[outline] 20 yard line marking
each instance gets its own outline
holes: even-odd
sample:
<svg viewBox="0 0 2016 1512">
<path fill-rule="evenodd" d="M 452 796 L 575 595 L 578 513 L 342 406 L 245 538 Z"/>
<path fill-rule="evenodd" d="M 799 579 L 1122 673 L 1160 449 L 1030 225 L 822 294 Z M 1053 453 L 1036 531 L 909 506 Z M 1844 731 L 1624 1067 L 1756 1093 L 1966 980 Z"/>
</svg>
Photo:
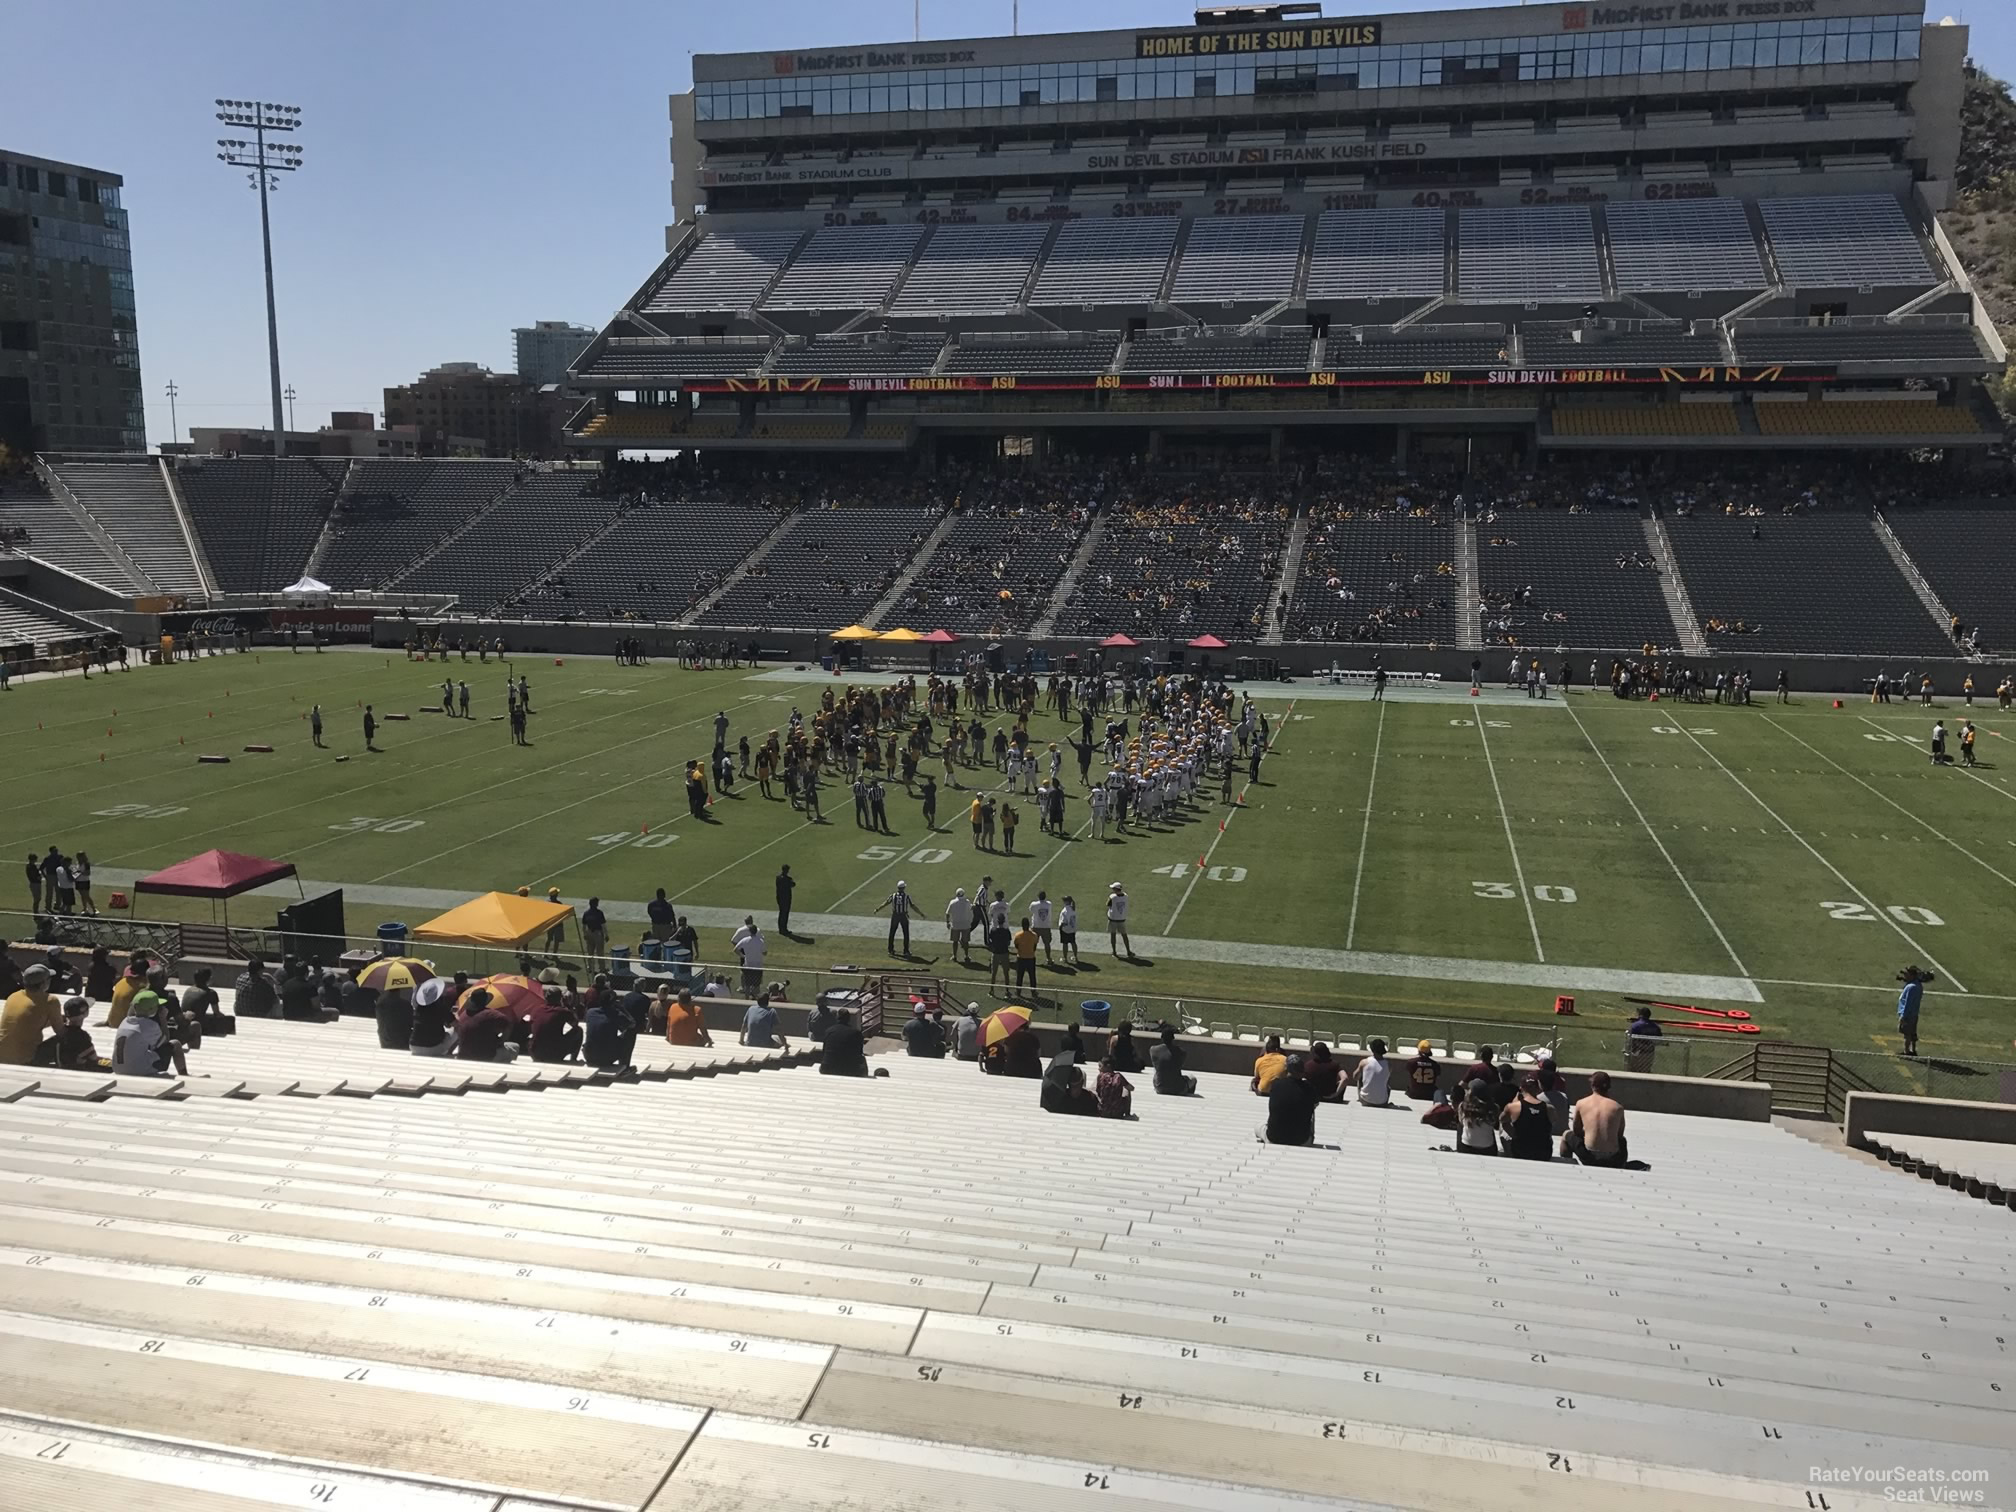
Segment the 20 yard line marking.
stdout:
<svg viewBox="0 0 2016 1512">
<path fill-rule="evenodd" d="M 1656 833 L 1608 760 L 1570 705 L 1568 711 L 1590 747 L 1647 834 L 1729 957 L 1739 975 L 1750 975 L 1717 922 Z"/>
<path fill-rule="evenodd" d="M 1531 893 L 1525 881 L 1521 863 L 1486 732 L 1486 722 L 1480 709 L 1479 715 L 1473 722 L 1483 747 L 1518 885 L 1520 895 L 1526 911 L 1538 962 L 1545 963 L 1545 956 L 1532 903 Z"/>
<path fill-rule="evenodd" d="M 1361 829 L 1361 837 L 1354 878 L 1346 948 L 1354 948 L 1356 923 L 1358 915 L 1363 873 L 1369 838 L 1369 829 L 1372 817 L 1378 765 L 1383 738 L 1383 727 L 1386 705 L 1383 699 L 1380 704 L 1380 713 L 1375 732 L 1375 745 L 1368 778 L 1368 786 Z"/>
<path fill-rule="evenodd" d="M 1918 824 L 1929 833 L 2007 884 L 2016 887 L 2016 879 L 2001 871 L 1868 782 L 1767 715 L 1766 721 L 1878 798 Z"/>
<path fill-rule="evenodd" d="M 1678 714 L 1671 716 L 1679 729 L 1771 819 L 1835 877 L 1853 896 L 1902 938 L 1946 979 L 1958 992 L 1967 993 L 1964 984 L 1930 954 L 1888 913 L 1874 902 L 1843 873 L 1785 821 L 1753 790 L 1732 771 L 1684 725 L 1678 725 Z"/>
<path fill-rule="evenodd" d="M 1241 790 L 1238 802 L 1228 813 L 1222 822 L 1219 830 L 1194 871 L 1165 928 L 1165 935 L 1173 933 L 1176 924 L 1198 882 L 1204 875 L 1212 856 L 1223 839 L 1233 819 L 1244 805 L 1245 797 L 1252 784 L 1250 779 Z M 1271 755 L 1277 746 L 1293 715 L 1297 700 L 1292 699 L 1262 754 Z"/>
</svg>

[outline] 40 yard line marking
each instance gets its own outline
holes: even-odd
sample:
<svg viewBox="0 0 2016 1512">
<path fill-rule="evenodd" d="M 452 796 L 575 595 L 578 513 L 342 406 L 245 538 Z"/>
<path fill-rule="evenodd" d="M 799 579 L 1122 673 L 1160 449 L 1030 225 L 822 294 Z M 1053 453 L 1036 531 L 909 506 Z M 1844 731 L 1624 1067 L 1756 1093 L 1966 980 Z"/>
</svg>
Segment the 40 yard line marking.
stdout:
<svg viewBox="0 0 2016 1512">
<path fill-rule="evenodd" d="M 1383 727 L 1386 704 L 1381 700 L 1379 717 L 1375 732 L 1375 746 L 1370 766 L 1359 849 L 1355 871 L 1346 945 L 1347 950 L 1355 947 L 1355 930 L 1358 915 L 1363 872 L 1369 838 L 1369 829 L 1372 817 L 1379 758 L 1383 739 Z"/>
<path fill-rule="evenodd" d="M 1767 815 L 1840 881 L 1843 886 L 1877 918 L 1883 921 L 1932 966 L 1959 992 L 1967 993 L 1964 984 L 1932 956 L 1892 917 L 1873 901 L 1831 862 L 1794 829 L 1717 757 L 1685 725 L 1679 725 L 1676 714 L 1671 716 L 1684 734 Z"/>
<path fill-rule="evenodd" d="M 1238 803 L 1228 812 L 1218 831 L 1192 875 L 1165 928 L 1165 935 L 1173 933 L 1176 924 L 1198 882 L 1204 875 L 1213 854 L 1224 838 L 1232 820 L 1244 805 L 1245 796 L 1252 784 L 1250 780 L 1240 791 Z M 1263 754 L 1270 756 L 1280 742 L 1281 737 L 1293 715 L 1297 700 L 1292 698 Z"/>
<path fill-rule="evenodd" d="M 1489 772 L 1496 797 L 1520 893 L 1528 919 L 1537 958 L 1542 964 L 1546 960 L 1532 904 L 1532 896 L 1524 878 L 1524 874 L 1486 732 L 1486 724 L 1481 709 L 1473 722 L 1483 746 Z"/>
<path fill-rule="evenodd" d="M 1722 930 L 1658 836 L 1608 760 L 1575 712 L 1564 700 L 1564 705 L 1588 744 L 1647 834 L 1724 949 L 1739 975 L 1750 975 Z"/>
</svg>

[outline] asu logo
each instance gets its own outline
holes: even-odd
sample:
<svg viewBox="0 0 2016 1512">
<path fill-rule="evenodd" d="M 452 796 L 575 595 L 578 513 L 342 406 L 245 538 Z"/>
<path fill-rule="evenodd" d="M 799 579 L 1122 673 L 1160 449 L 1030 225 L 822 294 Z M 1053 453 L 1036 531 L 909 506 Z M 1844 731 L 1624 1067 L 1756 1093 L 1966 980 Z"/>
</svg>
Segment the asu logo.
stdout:
<svg viewBox="0 0 2016 1512">
<path fill-rule="evenodd" d="M 1566 9 L 1562 16 L 1562 30 L 1582 30 L 1587 28 L 1588 16 L 1586 8 L 1578 6 Z"/>
<path fill-rule="evenodd" d="M 781 53 L 773 55 L 773 72 L 778 75 L 788 75 L 795 72 L 795 64 L 793 55 Z"/>
</svg>

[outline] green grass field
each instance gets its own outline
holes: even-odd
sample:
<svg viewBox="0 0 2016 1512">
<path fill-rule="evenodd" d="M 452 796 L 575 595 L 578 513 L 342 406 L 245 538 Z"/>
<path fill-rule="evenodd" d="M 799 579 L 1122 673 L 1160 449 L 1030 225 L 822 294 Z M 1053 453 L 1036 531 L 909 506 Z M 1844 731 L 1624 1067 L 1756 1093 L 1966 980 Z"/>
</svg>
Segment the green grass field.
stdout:
<svg viewBox="0 0 2016 1512">
<path fill-rule="evenodd" d="M 530 749 L 510 745 L 498 666 L 421 665 L 376 653 L 265 654 L 19 685 L 0 702 L 12 855 L 56 845 L 93 856 L 100 903 L 132 877 L 213 846 L 290 859 L 310 882 L 344 886 L 353 935 L 389 918 L 414 923 L 480 890 L 557 886 L 574 903 L 599 893 L 622 943 L 659 885 L 701 927 L 703 958 L 726 959 L 726 927 L 745 911 L 773 923 L 772 876 L 787 861 L 798 878 L 796 940 L 773 939 L 771 972 L 888 960 L 876 909 L 901 876 L 921 903 L 915 950 L 956 980 L 936 918 L 953 889 L 991 873 L 1016 902 L 1040 887 L 1079 900 L 1086 969 L 1043 977 L 1057 999 L 1178 996 L 1206 1020 L 1301 1024 L 1301 1009 L 1339 1010 L 1329 1026 L 1460 1021 L 1559 1029 L 1569 1055 L 1613 1063 L 1629 994 L 1744 1008 L 1769 1036 L 1862 1051 L 1894 1050 L 1892 977 L 1907 960 L 1932 964 L 1942 977 L 1925 1008 L 1923 1050 L 1932 1055 L 2009 1061 L 2016 1015 L 2007 922 L 2016 894 L 2016 799 L 2005 738 L 2016 726 L 1983 703 L 1980 771 L 1931 768 L 1923 747 L 1935 711 L 1813 698 L 1744 708 L 1617 702 L 1604 693 L 1536 704 L 1513 696 L 1400 695 L 1380 706 L 1357 690 L 1270 686 L 1277 748 L 1241 807 L 1201 802 L 1193 818 L 1121 840 L 1091 841 L 1075 785 L 1067 841 L 1040 834 L 1029 806 L 1015 856 L 976 854 L 956 794 L 941 798 L 941 833 L 926 833 L 915 801 L 893 791 L 890 838 L 857 830 L 845 790 L 829 785 L 820 826 L 741 783 L 704 824 L 687 817 L 680 764 L 708 750 L 717 707 L 753 738 L 813 707 L 828 679 L 520 658 L 536 707 Z M 1108 955 L 1101 902 L 1110 880 L 1128 886 L 1138 963 Z M 472 682 L 475 720 L 419 713 L 447 671 Z M 413 718 L 381 727 L 382 754 L 363 753 L 359 719 L 365 701 Z M 1702 1036 L 1692 1070 L 1739 1053 L 1737 1036 Z M 270 926 L 275 900 L 252 896 L 233 906 L 234 923 Z M 155 916 L 208 918 L 211 905 L 150 900 Z M 330 750 L 311 748 L 305 712 L 321 702 Z M 18 860 L 6 875 L 4 906 L 27 908 Z M 1556 991 L 1577 996 L 1579 1018 L 1551 1017 Z M 196 764 L 209 751 L 232 755 L 229 767 Z M 991 767 L 961 780 L 998 784 Z"/>
</svg>

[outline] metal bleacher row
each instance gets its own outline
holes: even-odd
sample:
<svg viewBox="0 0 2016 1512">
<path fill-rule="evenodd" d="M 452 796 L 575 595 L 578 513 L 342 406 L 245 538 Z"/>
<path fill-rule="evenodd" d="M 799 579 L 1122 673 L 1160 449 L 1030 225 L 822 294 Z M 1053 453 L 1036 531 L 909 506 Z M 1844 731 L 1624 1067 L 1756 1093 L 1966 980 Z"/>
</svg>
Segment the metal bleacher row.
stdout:
<svg viewBox="0 0 2016 1512">
<path fill-rule="evenodd" d="M 1326 1106 L 1308 1150 L 1255 1144 L 1260 1108 L 1239 1077 L 1205 1075 L 1195 1098 L 1156 1098 L 1138 1077 L 1134 1120 L 1068 1125 L 1084 1156 L 1060 1179 L 1059 1126 L 1026 1081 L 977 1077 L 971 1064 L 876 1057 L 886 1079 L 825 1078 L 805 1068 L 680 1080 L 568 1085 L 575 1067 L 485 1067 L 378 1052 L 367 1029 L 255 1023 L 230 1053 L 265 1060 L 267 1077 L 360 1078 L 348 1094 L 82 1098 L 53 1072 L 0 1093 L 0 1261 L 11 1284 L 0 1317 L 0 1499 L 21 1507 L 145 1506 L 175 1512 L 352 1504 L 387 1511 L 839 1512 L 868 1506 L 960 1512 L 1285 1512 L 1322 1506 L 1440 1509 L 1489 1501 L 1576 1511 L 1819 1505 L 1811 1473 L 1927 1466 L 1991 1491 L 2016 1476 L 2002 1346 L 2011 1312 L 2006 1236 L 1992 1211 L 1765 1125 L 1631 1113 L 1632 1172 L 1458 1156 L 1404 1109 Z M 392 1074 L 551 1076 L 545 1090 L 389 1095 Z M 1886 1503 L 1866 1488 L 1829 1481 L 1831 1512 L 1867 1512 Z"/>
</svg>

